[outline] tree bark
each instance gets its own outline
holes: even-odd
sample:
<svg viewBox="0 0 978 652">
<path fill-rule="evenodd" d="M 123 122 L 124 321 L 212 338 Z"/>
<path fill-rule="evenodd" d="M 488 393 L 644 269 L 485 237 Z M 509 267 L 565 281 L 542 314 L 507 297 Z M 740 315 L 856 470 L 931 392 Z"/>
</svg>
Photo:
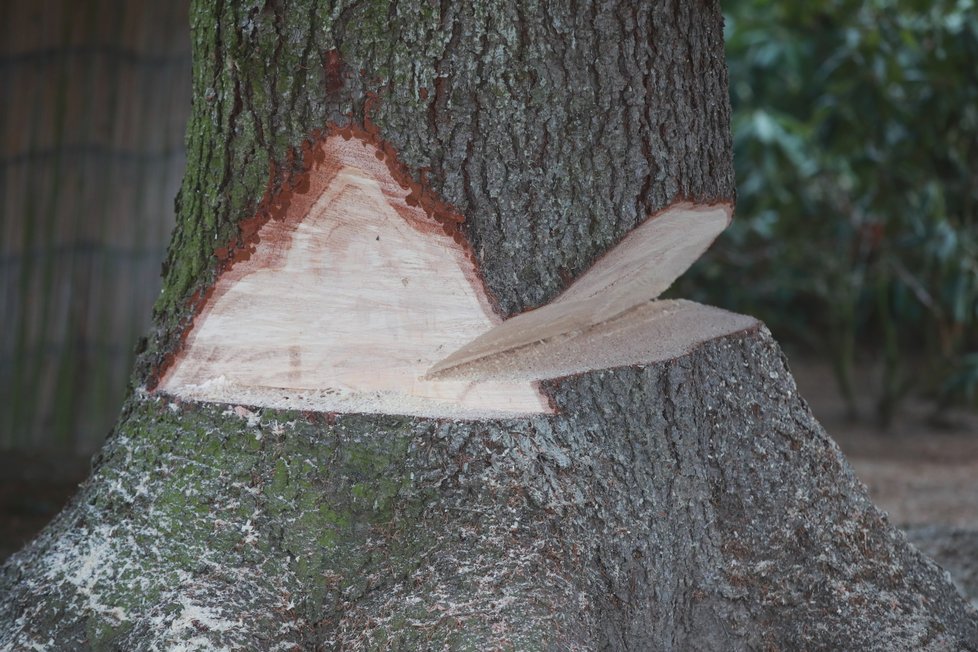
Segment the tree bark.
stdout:
<svg viewBox="0 0 978 652">
<path fill-rule="evenodd" d="M 34 542 L 7 562 L 0 577 L 0 649 L 492 649 L 734 650 L 739 649 L 978 649 L 976 616 L 935 564 L 914 550 L 877 509 L 800 397 L 778 347 L 764 327 L 710 342 L 670 362 L 585 373 L 544 383 L 557 412 L 507 420 L 455 420 L 383 415 L 307 413 L 175 400 L 151 389 L 225 263 L 215 249 L 259 247 L 240 226 L 292 182 L 301 167 L 301 143 L 330 124 L 362 127 L 390 146 L 417 181 L 457 210 L 488 289 L 506 316 L 547 302 L 646 217 L 676 201 L 732 202 L 733 186 L 721 17 L 716 3 L 314 2 L 199 2 L 193 9 L 194 105 L 188 136 L 189 160 L 155 322 L 120 420 L 77 498 Z"/>
</svg>

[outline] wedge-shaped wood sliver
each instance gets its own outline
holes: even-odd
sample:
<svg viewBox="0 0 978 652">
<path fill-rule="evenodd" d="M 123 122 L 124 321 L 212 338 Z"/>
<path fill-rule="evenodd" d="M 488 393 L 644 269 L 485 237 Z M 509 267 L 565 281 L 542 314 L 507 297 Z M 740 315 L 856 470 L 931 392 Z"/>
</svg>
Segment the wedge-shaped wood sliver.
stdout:
<svg viewBox="0 0 978 652">
<path fill-rule="evenodd" d="M 523 313 L 486 332 L 437 363 L 428 372 L 431 378 L 551 378 L 600 368 L 653 362 L 681 355 L 697 343 L 744 329 L 757 322 L 751 318 L 688 302 L 652 302 L 701 256 L 730 221 L 730 208 L 726 204 L 700 205 L 682 203 L 673 205 L 636 228 L 554 301 L 544 307 Z"/>
<path fill-rule="evenodd" d="M 699 344 L 733 333 L 749 330 L 758 324 L 754 318 L 686 300 L 662 300 L 647 302 L 612 319 L 581 330 L 568 331 L 523 346 L 504 349 L 451 368 L 442 375 L 449 378 L 487 381 L 495 379 L 539 380 L 565 377 L 596 370 L 628 366 L 639 366 L 676 358 L 688 353 Z"/>
</svg>

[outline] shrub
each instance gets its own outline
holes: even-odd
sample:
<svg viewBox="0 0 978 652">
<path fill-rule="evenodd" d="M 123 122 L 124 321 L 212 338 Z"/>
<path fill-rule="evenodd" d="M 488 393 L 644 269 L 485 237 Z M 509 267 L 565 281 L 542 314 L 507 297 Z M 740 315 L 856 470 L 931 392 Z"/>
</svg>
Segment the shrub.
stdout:
<svg viewBox="0 0 978 652">
<path fill-rule="evenodd" d="M 818 0 L 806 3 L 736 0 L 727 4 L 727 35 L 738 189 L 737 220 L 709 258 L 683 283 L 682 292 L 762 317 L 779 336 L 831 357 L 840 389 L 854 411 L 851 372 L 858 350 L 872 353 L 882 362 L 883 380 L 877 402 L 881 419 L 888 422 L 898 401 L 912 388 L 925 392 L 942 405 L 955 400 L 974 401 L 978 384 L 978 38 L 978 17 L 972 0 L 925 2 L 902 0 Z"/>
</svg>

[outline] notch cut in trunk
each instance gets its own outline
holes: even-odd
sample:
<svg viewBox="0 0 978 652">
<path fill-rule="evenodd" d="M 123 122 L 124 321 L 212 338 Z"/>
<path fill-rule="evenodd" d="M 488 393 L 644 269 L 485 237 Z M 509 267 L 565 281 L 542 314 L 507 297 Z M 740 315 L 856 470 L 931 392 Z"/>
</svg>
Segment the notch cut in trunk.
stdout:
<svg viewBox="0 0 978 652">
<path fill-rule="evenodd" d="M 502 323 L 492 306 L 467 243 L 449 224 L 462 221 L 456 214 L 434 218 L 417 199 L 417 191 L 396 180 L 397 163 L 376 146 L 359 138 L 330 135 L 319 141 L 314 163 L 280 219 L 269 220 L 260 227 L 254 252 L 223 271 L 157 389 L 184 399 L 321 412 L 362 412 L 465 419 L 508 418 L 554 411 L 534 381 L 615 366 L 643 364 L 684 354 L 697 343 L 750 326 L 752 319 L 687 302 L 650 302 L 697 258 L 729 221 L 729 207 L 682 204 L 669 208 L 637 228 L 553 303 Z"/>
</svg>

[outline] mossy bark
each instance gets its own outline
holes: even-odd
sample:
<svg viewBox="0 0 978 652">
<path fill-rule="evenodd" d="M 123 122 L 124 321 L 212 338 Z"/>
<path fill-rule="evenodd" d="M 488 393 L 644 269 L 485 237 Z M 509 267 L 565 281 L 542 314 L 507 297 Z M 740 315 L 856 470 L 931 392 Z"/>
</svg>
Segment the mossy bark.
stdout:
<svg viewBox="0 0 978 652">
<path fill-rule="evenodd" d="M 940 571 L 886 522 L 797 394 L 781 353 L 765 329 L 719 340 L 670 363 L 590 373 L 547 384 L 559 414 L 506 421 L 450 421 L 388 416 L 310 414 L 175 402 L 142 386 L 176 345 L 199 290 L 212 282 L 219 264 L 213 250 L 237 239 L 237 223 L 253 214 L 269 184 L 287 183 L 291 157 L 310 133 L 331 122 L 373 124 L 421 179 L 460 210 L 489 287 L 506 313 L 538 305 L 553 296 L 644 217 L 674 200 L 733 199 L 721 18 L 716 3 L 297 2 L 251 2 L 199 2 L 193 9 L 195 109 L 188 133 L 189 161 L 156 321 L 120 421 L 76 499 L 37 540 L 7 562 L 0 576 L 0 648 L 25 649 L 489 649 L 978 649 L 976 617 Z"/>
</svg>

